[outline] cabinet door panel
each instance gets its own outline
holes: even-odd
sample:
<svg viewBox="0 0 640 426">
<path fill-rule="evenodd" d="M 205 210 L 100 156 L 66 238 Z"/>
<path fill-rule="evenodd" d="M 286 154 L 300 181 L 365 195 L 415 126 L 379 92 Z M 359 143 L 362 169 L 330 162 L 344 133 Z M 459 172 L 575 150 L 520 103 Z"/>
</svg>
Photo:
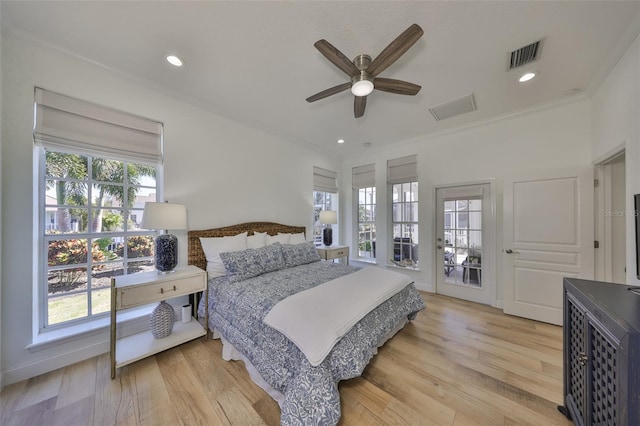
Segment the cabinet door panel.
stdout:
<svg viewBox="0 0 640 426">
<path fill-rule="evenodd" d="M 611 340 L 597 325 L 589 320 L 589 334 L 590 384 L 589 419 L 591 424 L 619 424 L 617 408 L 619 404 L 618 397 L 618 371 L 619 367 L 617 350 L 619 343 Z"/>
<path fill-rule="evenodd" d="M 569 334 L 568 345 L 568 387 L 569 397 L 575 406 L 577 413 L 573 413 L 574 421 L 576 416 L 580 416 L 580 421 L 576 421 L 576 424 L 582 424 L 586 416 L 586 398 L 587 392 L 586 385 L 587 381 L 586 374 L 586 343 L 584 338 L 586 322 L 584 309 L 576 304 L 570 296 L 567 304 L 568 312 L 568 326 L 567 330 Z"/>
</svg>

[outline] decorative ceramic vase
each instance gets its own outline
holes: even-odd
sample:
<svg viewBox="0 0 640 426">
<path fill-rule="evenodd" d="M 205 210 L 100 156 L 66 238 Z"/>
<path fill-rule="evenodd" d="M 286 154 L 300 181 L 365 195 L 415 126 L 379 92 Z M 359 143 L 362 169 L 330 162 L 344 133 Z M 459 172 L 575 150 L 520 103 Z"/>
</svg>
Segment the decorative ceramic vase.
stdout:
<svg viewBox="0 0 640 426">
<path fill-rule="evenodd" d="M 173 307 L 164 301 L 161 301 L 151 314 L 150 321 L 150 327 L 154 338 L 159 339 L 164 338 L 170 335 L 174 326 L 175 314 Z"/>
</svg>

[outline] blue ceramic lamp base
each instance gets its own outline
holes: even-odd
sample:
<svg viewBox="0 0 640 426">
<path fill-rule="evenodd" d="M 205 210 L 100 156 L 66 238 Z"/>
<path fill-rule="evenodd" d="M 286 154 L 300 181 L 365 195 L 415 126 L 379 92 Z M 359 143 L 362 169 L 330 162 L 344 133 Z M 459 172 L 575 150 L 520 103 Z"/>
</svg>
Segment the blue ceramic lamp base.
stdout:
<svg viewBox="0 0 640 426">
<path fill-rule="evenodd" d="M 173 272 L 178 263 L 178 240 L 176 236 L 171 234 L 161 234 L 156 237 L 155 242 L 155 266 L 159 273 L 169 273 Z"/>
<path fill-rule="evenodd" d="M 332 230 L 329 224 L 323 229 L 323 244 L 326 246 L 331 246 L 332 244 Z"/>
</svg>

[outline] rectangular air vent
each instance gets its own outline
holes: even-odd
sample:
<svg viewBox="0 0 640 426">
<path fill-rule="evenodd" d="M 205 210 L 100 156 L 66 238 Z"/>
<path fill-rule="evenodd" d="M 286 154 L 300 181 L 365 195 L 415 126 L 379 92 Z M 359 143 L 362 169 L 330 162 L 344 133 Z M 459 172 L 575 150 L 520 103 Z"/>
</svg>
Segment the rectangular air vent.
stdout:
<svg viewBox="0 0 640 426">
<path fill-rule="evenodd" d="M 471 93 L 458 99 L 451 101 L 429 108 L 429 110 L 436 120 L 438 121 L 458 115 L 476 110 L 476 105 L 473 93 Z"/>
<path fill-rule="evenodd" d="M 512 51 L 509 55 L 509 70 L 511 70 L 521 66 L 539 59 L 541 51 L 542 43 L 542 39 L 533 43 L 516 50 Z"/>
</svg>

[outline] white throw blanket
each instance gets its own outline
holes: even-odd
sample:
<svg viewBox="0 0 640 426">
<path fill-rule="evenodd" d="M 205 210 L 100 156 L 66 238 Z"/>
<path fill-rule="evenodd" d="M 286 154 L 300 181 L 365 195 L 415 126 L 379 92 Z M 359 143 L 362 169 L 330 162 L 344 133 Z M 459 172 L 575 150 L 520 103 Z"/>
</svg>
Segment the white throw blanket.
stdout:
<svg viewBox="0 0 640 426">
<path fill-rule="evenodd" d="M 265 324 L 281 332 L 297 345 L 314 367 L 320 365 L 333 347 L 355 324 L 372 310 L 410 284 L 412 280 L 406 275 L 381 268 L 370 266 L 315 287 L 290 296 L 276 304 L 263 320 Z"/>
</svg>

